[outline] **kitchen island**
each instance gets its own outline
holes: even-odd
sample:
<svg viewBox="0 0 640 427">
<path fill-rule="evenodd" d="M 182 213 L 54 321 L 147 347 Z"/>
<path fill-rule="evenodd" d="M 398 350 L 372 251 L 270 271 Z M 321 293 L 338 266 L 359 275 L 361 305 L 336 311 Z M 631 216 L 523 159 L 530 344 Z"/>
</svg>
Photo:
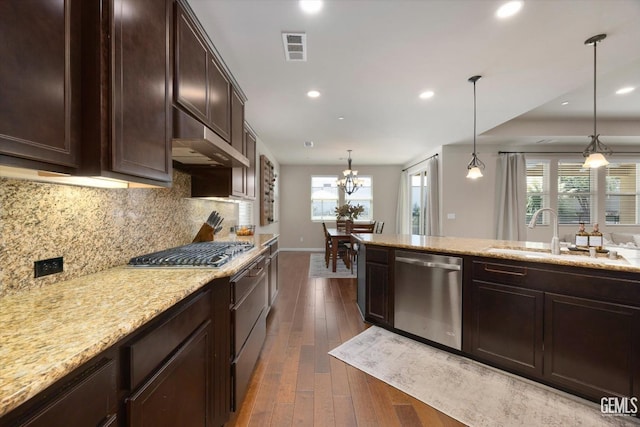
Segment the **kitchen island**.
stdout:
<svg viewBox="0 0 640 427">
<path fill-rule="evenodd" d="M 155 322 L 160 329 L 166 324 L 170 332 L 180 331 L 184 324 L 205 325 L 212 324 L 210 334 L 202 333 L 210 342 L 220 333 L 224 339 L 223 346 L 229 347 L 229 278 L 249 266 L 256 258 L 268 253 L 278 235 L 259 235 L 240 239 L 254 241 L 255 247 L 219 268 L 141 268 L 122 266 L 70 280 L 0 298 L 0 413 L 0 425 L 14 425 L 5 415 L 31 399 L 37 403 L 33 408 L 42 409 L 50 405 L 51 394 L 66 389 L 65 379 L 83 369 L 86 364 L 94 365 L 88 372 L 100 374 L 106 365 L 111 369 L 108 374 L 98 378 L 107 389 L 117 389 L 116 393 L 105 398 L 112 404 L 114 399 L 120 401 L 133 391 L 121 383 L 121 376 L 135 378 L 135 372 L 118 373 L 135 357 L 136 344 L 131 337 Z M 165 319 L 166 313 L 181 304 L 176 316 Z M 113 357 L 114 363 L 102 363 L 103 353 Z M 216 352 L 206 346 L 201 349 L 207 354 Z M 23 420 L 28 418 L 28 411 L 15 419 Z M 116 412 L 122 412 L 120 404 L 115 404 Z M 229 363 L 227 355 L 222 365 Z M 126 353 L 131 357 L 120 357 Z"/>
<path fill-rule="evenodd" d="M 563 248 L 561 255 L 551 255 L 548 244 L 539 243 L 409 235 L 372 235 L 359 234 L 358 238 L 364 246 L 358 258 L 359 302 L 363 291 L 365 300 L 361 306 L 365 320 L 416 339 L 597 402 L 603 397 L 640 397 L 640 260 L 637 251 L 616 249 L 619 255 L 611 260 L 605 252 L 594 258 Z M 415 307 L 410 315 L 419 314 L 424 328 L 428 329 L 436 317 L 449 310 L 449 300 L 457 300 L 460 316 L 452 321 L 462 324 L 460 330 L 445 330 L 447 335 L 462 334 L 460 351 L 408 330 L 396 319 L 405 317 L 411 309 L 401 305 L 408 300 L 401 294 L 406 287 L 406 278 L 399 271 L 406 268 L 407 259 L 397 259 L 401 251 L 403 258 L 408 254 L 416 254 L 416 259 L 425 254 L 461 259 L 461 266 L 455 274 L 461 275 L 461 297 L 425 302 L 424 307 L 434 313 L 416 313 Z M 438 285 L 446 284 L 453 273 L 441 273 Z M 427 276 L 425 268 L 412 277 Z M 444 292 L 436 289 L 432 294 L 439 296 Z"/>
</svg>

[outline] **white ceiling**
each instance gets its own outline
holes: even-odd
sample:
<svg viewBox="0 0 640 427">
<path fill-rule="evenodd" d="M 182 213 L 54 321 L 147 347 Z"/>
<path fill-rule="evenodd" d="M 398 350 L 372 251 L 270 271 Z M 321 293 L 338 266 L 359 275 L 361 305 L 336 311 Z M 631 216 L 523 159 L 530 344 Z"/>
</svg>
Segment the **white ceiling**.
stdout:
<svg viewBox="0 0 640 427">
<path fill-rule="evenodd" d="M 542 139 L 573 144 L 583 149 L 593 128 L 593 47 L 583 45 L 587 38 L 603 32 L 608 36 L 598 47 L 598 130 L 604 143 L 640 144 L 640 0 L 526 0 L 521 13 L 507 20 L 498 20 L 494 14 L 503 1 L 485 0 L 328 0 L 319 14 L 305 15 L 294 0 L 188 0 L 190 4 L 247 97 L 246 119 L 281 164 L 336 164 L 346 157 L 346 149 L 352 149 L 354 167 L 361 165 L 406 164 L 434 152 L 441 145 L 472 142 L 473 136 L 473 85 L 466 80 L 477 73 L 483 76 L 477 83 L 478 152 L 484 144 L 532 144 Z M 281 33 L 296 31 L 307 32 L 308 62 L 286 62 Z M 626 85 L 638 88 L 627 96 L 615 95 L 614 91 Z M 435 96 L 425 101 L 418 98 L 419 92 L 433 89 Z M 305 95 L 311 88 L 323 93 L 315 100 Z M 304 148 L 303 141 L 314 141 L 314 148 Z M 571 103 L 560 107 L 565 99 Z"/>
</svg>

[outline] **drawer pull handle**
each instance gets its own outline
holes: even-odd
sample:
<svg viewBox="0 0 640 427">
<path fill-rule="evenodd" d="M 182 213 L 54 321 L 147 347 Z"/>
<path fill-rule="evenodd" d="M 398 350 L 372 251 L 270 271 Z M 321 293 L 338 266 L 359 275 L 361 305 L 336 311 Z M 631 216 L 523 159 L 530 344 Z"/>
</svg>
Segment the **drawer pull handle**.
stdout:
<svg viewBox="0 0 640 427">
<path fill-rule="evenodd" d="M 501 270 L 490 268 L 485 264 L 483 269 L 487 272 L 494 273 L 511 275 L 516 276 L 525 276 L 527 275 L 527 271 L 525 268 L 523 272 L 516 272 Z"/>
</svg>

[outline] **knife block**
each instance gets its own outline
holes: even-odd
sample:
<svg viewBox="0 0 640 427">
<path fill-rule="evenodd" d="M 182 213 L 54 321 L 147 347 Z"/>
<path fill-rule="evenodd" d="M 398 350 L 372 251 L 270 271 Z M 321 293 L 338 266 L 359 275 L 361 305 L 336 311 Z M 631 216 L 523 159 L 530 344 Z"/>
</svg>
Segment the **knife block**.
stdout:
<svg viewBox="0 0 640 427">
<path fill-rule="evenodd" d="M 215 240 L 214 239 L 214 230 L 209 224 L 205 223 L 203 223 L 203 224 L 193 240 L 193 243 L 211 241 Z"/>
</svg>

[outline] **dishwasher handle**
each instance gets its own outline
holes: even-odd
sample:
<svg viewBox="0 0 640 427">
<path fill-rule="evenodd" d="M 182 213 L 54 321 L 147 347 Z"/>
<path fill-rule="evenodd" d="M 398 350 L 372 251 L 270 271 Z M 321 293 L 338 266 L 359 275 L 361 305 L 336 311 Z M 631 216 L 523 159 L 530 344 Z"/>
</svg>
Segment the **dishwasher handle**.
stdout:
<svg viewBox="0 0 640 427">
<path fill-rule="evenodd" d="M 413 258 L 401 257 L 397 257 L 394 259 L 398 262 L 422 266 L 424 267 L 437 268 L 448 270 L 461 271 L 461 266 L 457 264 L 443 263 L 439 262 L 425 261 Z"/>
</svg>

